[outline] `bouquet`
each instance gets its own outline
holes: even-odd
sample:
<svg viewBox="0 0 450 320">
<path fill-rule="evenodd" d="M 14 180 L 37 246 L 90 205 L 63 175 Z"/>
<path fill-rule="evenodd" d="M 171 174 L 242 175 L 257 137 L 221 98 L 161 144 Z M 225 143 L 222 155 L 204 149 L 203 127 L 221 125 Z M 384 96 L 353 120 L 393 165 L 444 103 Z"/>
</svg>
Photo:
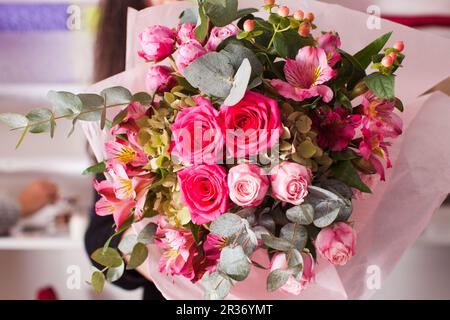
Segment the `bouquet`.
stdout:
<svg viewBox="0 0 450 320">
<path fill-rule="evenodd" d="M 335 266 L 343 266 L 354 256 L 357 238 L 352 217 L 352 200 L 364 198 L 378 180 L 385 180 L 385 169 L 391 167 L 389 152 L 392 143 L 402 132 L 402 121 L 397 112 L 403 110 L 402 102 L 394 95 L 395 72 L 402 65 L 404 44 L 400 40 L 391 47 L 385 47 L 391 33 L 381 36 L 353 55 L 342 50 L 339 35 L 332 31 L 317 32 L 313 12 L 292 11 L 272 0 L 265 0 L 262 9 L 267 12 L 267 20 L 256 16 L 258 9 L 238 9 L 237 1 L 200 0 L 195 7 L 185 10 L 176 29 L 160 25 L 150 26 L 139 35 L 140 50 L 136 53 L 148 63 L 145 92 L 132 93 L 124 87 L 110 87 L 97 94 L 77 94 L 50 91 L 48 97 L 54 109 L 35 109 L 24 115 L 9 113 L 0 115 L 0 119 L 14 129 L 24 129 L 19 144 L 27 133 L 55 132 L 56 119 L 97 122 L 114 137 L 103 145 L 107 159 L 87 169 L 84 173 L 104 173 L 107 179 L 93 183 L 101 198 L 95 205 L 97 215 L 113 215 L 116 237 L 142 219 L 152 219 L 138 234 L 123 237 L 117 249 L 110 247 L 110 241 L 93 253 L 92 258 L 105 268 L 93 272 L 91 282 L 96 291 L 101 291 L 106 280 L 117 281 L 126 269 L 135 269 L 148 258 L 148 244 L 155 244 L 162 253 L 158 269 L 169 277 L 183 277 L 203 285 L 206 299 L 224 299 L 236 282 L 245 281 L 253 267 L 269 270 L 265 285 L 269 292 L 278 290 L 297 296 L 314 281 L 318 259 Z M 256 250 L 263 250 L 271 263 L 263 266 L 252 258 Z M 108 119 L 106 111 L 111 108 L 122 108 L 113 119 Z"/>
</svg>

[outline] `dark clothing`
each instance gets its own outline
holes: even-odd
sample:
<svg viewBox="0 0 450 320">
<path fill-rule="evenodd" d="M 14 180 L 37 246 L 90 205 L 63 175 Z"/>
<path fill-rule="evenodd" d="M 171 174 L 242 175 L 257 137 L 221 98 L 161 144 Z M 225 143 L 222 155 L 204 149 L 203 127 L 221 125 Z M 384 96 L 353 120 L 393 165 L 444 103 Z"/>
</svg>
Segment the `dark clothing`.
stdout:
<svg viewBox="0 0 450 320">
<path fill-rule="evenodd" d="M 92 209 L 90 215 L 90 222 L 85 235 L 85 247 L 89 256 L 97 249 L 103 247 L 103 246 L 107 240 L 114 232 L 113 224 L 114 224 L 113 218 L 109 216 L 102 217 L 95 214 L 95 209 Z M 116 285 L 127 290 L 131 290 L 143 287 L 144 289 L 143 300 L 164 300 L 164 298 L 153 283 L 144 278 L 141 274 L 134 270 L 125 270 L 123 276 L 118 280 L 113 283 Z M 110 247 L 117 248 L 120 241 L 120 236 L 113 238 L 110 244 Z M 103 268 L 91 259 L 94 266 L 100 269 Z M 96 195 L 96 202 L 98 199 L 98 195 Z"/>
</svg>

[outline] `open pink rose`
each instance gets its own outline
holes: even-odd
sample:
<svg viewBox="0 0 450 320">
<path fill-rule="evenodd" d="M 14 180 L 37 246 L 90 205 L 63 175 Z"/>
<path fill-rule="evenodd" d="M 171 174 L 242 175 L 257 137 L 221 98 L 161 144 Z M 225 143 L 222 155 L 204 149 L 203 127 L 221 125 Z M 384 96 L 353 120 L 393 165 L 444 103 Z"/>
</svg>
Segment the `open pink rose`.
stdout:
<svg viewBox="0 0 450 320">
<path fill-rule="evenodd" d="M 338 222 L 330 226 L 325 228 L 320 231 L 315 241 L 315 246 L 319 254 L 333 264 L 341 266 L 346 264 L 355 253 L 356 239 L 356 233 L 352 227 L 346 223 L 342 222 Z"/>
<path fill-rule="evenodd" d="M 229 206 L 229 193 L 227 183 L 227 175 L 225 170 L 222 166 L 216 165 L 196 165 L 198 166 L 188 167 L 182 170 L 177 173 L 181 191 L 181 199 L 184 205 L 188 206 L 192 221 L 196 224 L 204 224 L 212 221 L 221 214 L 225 213 Z"/>
<path fill-rule="evenodd" d="M 174 49 L 175 39 L 176 35 L 174 31 L 164 26 L 157 25 L 146 28 L 143 32 L 139 34 L 139 38 L 141 49 L 138 54 L 147 61 L 158 61 L 163 59 L 167 57 L 173 53 Z"/>
<path fill-rule="evenodd" d="M 206 49 L 196 40 L 191 40 L 181 45 L 178 49 L 176 57 L 175 58 L 175 62 L 179 72 L 183 73 L 184 71 L 192 62 L 206 53 L 207 53 Z"/>
<path fill-rule="evenodd" d="M 228 184 L 231 200 L 236 204 L 243 207 L 256 206 L 260 205 L 263 201 L 269 187 L 269 179 L 262 168 L 255 164 L 241 164 L 230 168 L 228 175 Z"/>
<path fill-rule="evenodd" d="M 172 144 L 171 153 L 175 160 L 187 165 L 192 164 L 214 164 L 223 158 L 224 135 L 218 111 L 212 105 L 210 101 L 202 97 L 198 96 L 193 98 L 197 102 L 197 106 L 185 108 L 177 114 L 175 121 L 171 127 L 172 135 Z"/>
<path fill-rule="evenodd" d="M 299 295 L 308 285 L 308 284 L 314 280 L 315 273 L 314 272 L 315 263 L 313 258 L 311 254 L 302 253 L 303 263 L 303 271 L 302 276 L 300 280 L 297 280 L 292 274 L 288 279 L 288 280 L 279 290 L 290 294 Z M 285 270 L 289 268 L 288 265 L 287 257 L 285 253 L 276 253 L 272 258 L 270 266 L 270 271 L 273 271 L 279 269 Z"/>
<path fill-rule="evenodd" d="M 206 46 L 209 51 L 215 51 L 221 42 L 226 39 L 232 36 L 236 35 L 239 30 L 239 28 L 232 24 L 230 24 L 223 27 L 213 27 L 212 29 Z"/>
<path fill-rule="evenodd" d="M 146 79 L 146 84 L 147 90 L 151 93 L 162 93 L 171 90 L 177 83 L 176 79 L 172 74 L 173 70 L 169 67 L 160 65 L 154 65 L 149 68 Z"/>
<path fill-rule="evenodd" d="M 275 198 L 281 201 L 290 203 L 296 205 L 300 205 L 304 200 L 308 193 L 308 186 L 311 182 L 311 171 L 307 168 L 295 162 L 284 161 L 271 170 L 271 178 L 272 193 Z"/>
<path fill-rule="evenodd" d="M 235 105 L 231 106 L 222 105 L 220 109 L 220 115 L 223 120 L 226 132 L 226 138 L 227 156 L 240 158 L 248 156 L 256 156 L 269 150 L 278 142 L 282 132 L 282 128 L 280 114 L 280 110 L 276 101 L 265 96 L 259 93 L 248 91 L 240 102 Z"/>
<path fill-rule="evenodd" d="M 191 40 L 196 40 L 195 31 L 195 29 L 196 25 L 192 23 L 183 23 L 178 26 L 177 33 L 177 41 L 179 44 L 183 44 L 190 41 Z"/>
</svg>

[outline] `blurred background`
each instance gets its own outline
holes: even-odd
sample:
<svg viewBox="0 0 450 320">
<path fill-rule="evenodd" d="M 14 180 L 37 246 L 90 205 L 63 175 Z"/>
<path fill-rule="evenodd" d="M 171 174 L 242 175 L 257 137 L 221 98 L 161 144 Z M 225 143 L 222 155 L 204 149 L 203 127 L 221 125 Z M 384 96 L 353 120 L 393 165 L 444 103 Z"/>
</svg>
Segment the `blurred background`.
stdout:
<svg viewBox="0 0 450 320">
<path fill-rule="evenodd" d="M 90 165 L 90 156 L 82 131 L 78 130 L 69 138 L 65 137 L 70 130 L 70 125 L 59 124 L 56 136 L 52 141 L 47 136 L 29 135 L 18 150 L 14 151 L 16 144 L 20 137 L 19 133 L 11 134 L 5 126 L 0 126 L 1 145 L 0 152 L 0 197 L 23 206 L 34 206 L 33 212 L 25 214 L 7 231 L 8 235 L 0 236 L 0 299 L 32 299 L 41 298 L 80 299 L 141 299 L 141 290 L 127 291 L 108 285 L 101 295 L 97 295 L 85 282 L 90 276 L 91 267 L 83 245 L 83 235 L 87 225 L 88 213 L 93 202 L 92 177 L 80 175 L 82 171 Z M 30 108 L 47 107 L 46 94 L 50 90 L 81 92 L 93 81 L 94 51 L 99 11 L 99 0 L 0 0 L 0 112 L 26 113 Z M 450 279 L 448 275 L 450 263 L 450 205 L 443 204 L 424 233 L 414 246 L 410 248 L 382 288 L 375 294 L 374 299 L 450 299 Z M 446 37 L 450 38 L 450 0 L 328 0 L 325 2 L 336 3 L 365 12 L 373 5 L 378 6 L 382 17 Z M 51 197 L 51 188 L 56 188 L 59 198 L 42 206 L 36 204 L 38 197 Z M 8 214 L 7 209 L 0 207 L 0 214 Z M 118 3 L 124 0 L 113 0 Z"/>
</svg>

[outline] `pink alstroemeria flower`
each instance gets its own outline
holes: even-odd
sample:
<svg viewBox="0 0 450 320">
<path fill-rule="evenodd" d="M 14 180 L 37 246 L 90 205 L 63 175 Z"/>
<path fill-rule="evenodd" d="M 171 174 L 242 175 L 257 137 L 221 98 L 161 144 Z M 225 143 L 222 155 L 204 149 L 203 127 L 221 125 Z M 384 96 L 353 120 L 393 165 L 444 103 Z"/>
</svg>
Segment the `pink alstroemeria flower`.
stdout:
<svg viewBox="0 0 450 320">
<path fill-rule="evenodd" d="M 206 238 L 205 243 L 204 241 L 203 247 L 205 258 L 205 269 L 210 272 L 216 271 L 221 252 L 221 251 L 227 244 L 226 240 L 214 234 L 209 233 Z"/>
<path fill-rule="evenodd" d="M 96 202 L 95 206 L 95 210 L 97 215 L 102 216 L 112 215 L 117 229 L 121 226 L 124 221 L 129 217 L 132 209 L 135 205 L 135 202 L 131 200 L 122 200 L 118 199 L 115 195 L 114 188 L 112 182 L 105 180 L 99 182 L 94 179 L 94 187 L 97 192 L 101 195 L 101 198 Z"/>
<path fill-rule="evenodd" d="M 317 40 L 318 47 L 322 48 L 326 53 L 328 61 L 329 66 L 334 66 L 337 62 L 341 60 L 341 56 L 337 50 L 341 45 L 341 42 L 339 37 L 336 33 L 332 32 L 328 32 L 319 37 Z"/>
<path fill-rule="evenodd" d="M 386 161 L 387 168 L 393 167 L 389 157 L 388 148 L 391 144 L 388 142 L 383 141 L 381 134 L 376 134 L 372 132 L 366 128 L 362 128 L 361 131 L 363 135 L 363 139 L 359 146 L 359 151 L 362 157 L 370 162 L 376 171 L 380 176 L 380 180 L 385 181 L 385 176 L 384 167 L 380 159 L 380 158 Z"/>
<path fill-rule="evenodd" d="M 361 123 L 361 115 L 348 115 L 344 109 L 339 107 L 326 113 L 322 119 L 318 120 L 318 130 L 319 134 L 317 139 L 318 145 L 322 148 L 328 148 L 334 152 L 341 151 L 346 148 L 355 135 L 355 130 Z"/>
<path fill-rule="evenodd" d="M 136 138 L 136 134 L 129 134 L 131 140 L 127 141 L 120 139 L 116 139 L 116 141 L 109 141 L 105 143 L 105 150 L 108 157 L 110 159 L 116 160 L 124 164 L 130 164 L 135 167 L 144 166 L 148 163 L 148 158 L 142 149 L 137 143 L 133 143 Z"/>
<path fill-rule="evenodd" d="M 277 79 L 270 80 L 272 85 L 278 90 L 279 94 L 286 98 L 296 101 L 302 101 L 312 97 L 321 96 L 325 102 L 329 102 L 333 97 L 333 93 L 332 89 L 323 84 L 336 76 L 337 72 L 328 65 L 327 54 L 322 48 L 318 48 L 307 46 L 300 49 L 297 54 L 295 60 L 287 59 L 286 63 L 284 67 L 284 71 L 287 82 Z"/>
<path fill-rule="evenodd" d="M 389 100 L 377 98 L 373 93 L 367 92 L 363 97 L 362 103 L 364 116 L 363 122 L 363 126 L 376 133 L 380 134 L 385 137 L 389 137 L 394 138 L 400 135 L 402 132 L 403 123 L 401 117 L 394 113 L 395 107 L 395 102 Z"/>
</svg>

